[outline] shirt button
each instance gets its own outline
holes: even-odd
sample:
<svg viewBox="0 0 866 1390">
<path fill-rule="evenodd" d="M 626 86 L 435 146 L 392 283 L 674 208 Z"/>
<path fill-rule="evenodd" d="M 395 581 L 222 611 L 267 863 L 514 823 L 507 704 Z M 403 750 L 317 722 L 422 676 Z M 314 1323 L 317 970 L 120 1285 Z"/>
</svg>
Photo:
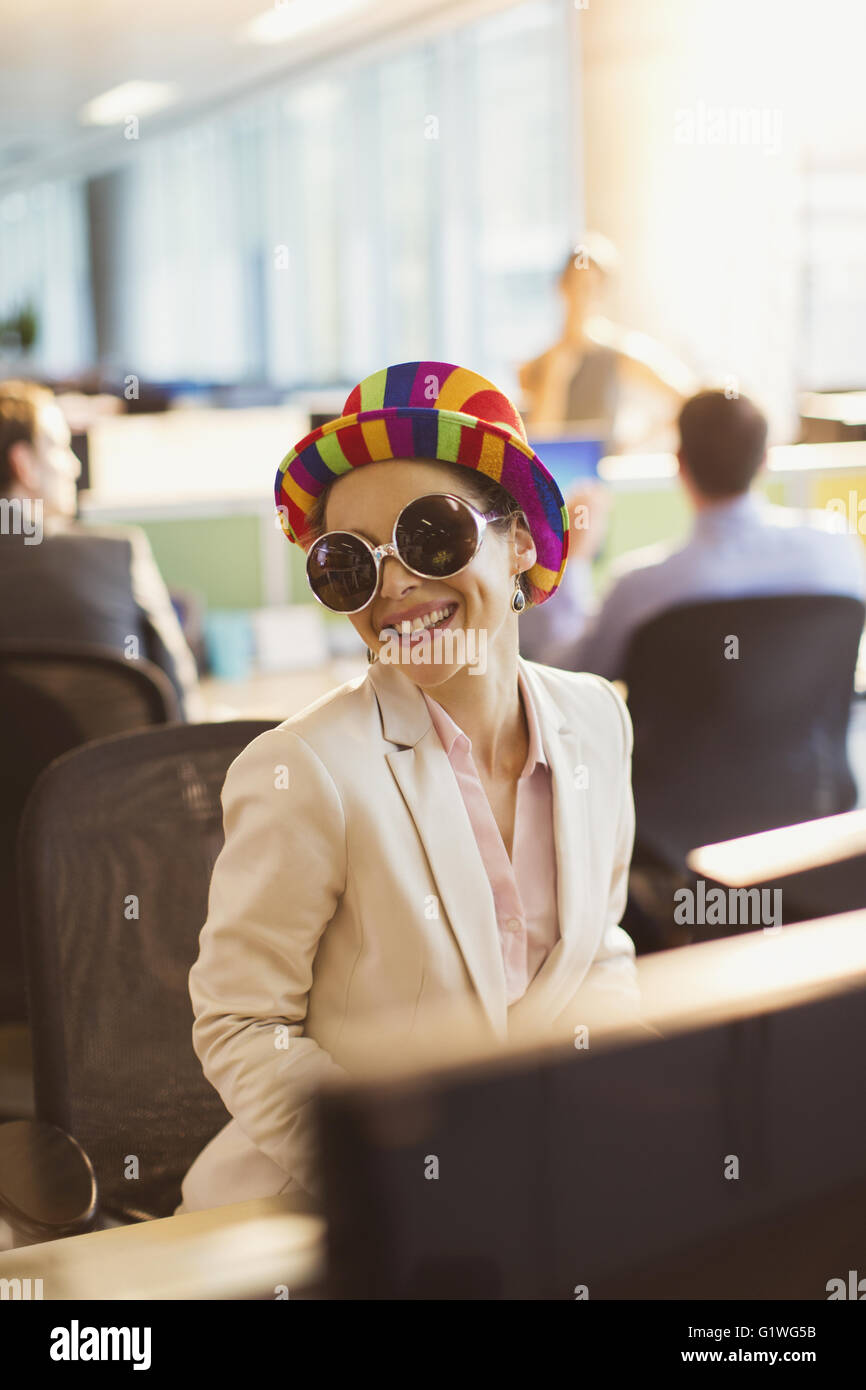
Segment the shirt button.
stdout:
<svg viewBox="0 0 866 1390">
<path fill-rule="evenodd" d="M 506 926 L 507 930 L 514 932 L 519 931 L 522 927 L 522 922 L 516 918 L 507 919 Z"/>
</svg>

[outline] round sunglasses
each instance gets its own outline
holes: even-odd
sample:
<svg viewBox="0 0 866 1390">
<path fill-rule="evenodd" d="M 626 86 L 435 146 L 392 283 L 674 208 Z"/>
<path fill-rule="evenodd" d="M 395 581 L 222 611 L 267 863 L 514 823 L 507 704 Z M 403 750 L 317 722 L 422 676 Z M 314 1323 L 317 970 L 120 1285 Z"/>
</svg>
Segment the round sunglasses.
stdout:
<svg viewBox="0 0 866 1390">
<path fill-rule="evenodd" d="M 403 508 L 396 519 L 390 543 L 374 546 L 363 537 L 348 531 L 330 531 L 318 538 L 308 550 L 306 565 L 307 579 L 315 597 L 330 610 L 344 614 L 358 613 L 371 602 L 377 592 L 382 562 L 386 556 L 394 556 L 411 572 L 423 578 L 446 578 L 455 576 L 468 566 L 479 550 L 488 522 L 505 517 L 505 512 L 484 514 L 460 497 L 446 493 L 433 493 L 415 499 Z"/>
</svg>

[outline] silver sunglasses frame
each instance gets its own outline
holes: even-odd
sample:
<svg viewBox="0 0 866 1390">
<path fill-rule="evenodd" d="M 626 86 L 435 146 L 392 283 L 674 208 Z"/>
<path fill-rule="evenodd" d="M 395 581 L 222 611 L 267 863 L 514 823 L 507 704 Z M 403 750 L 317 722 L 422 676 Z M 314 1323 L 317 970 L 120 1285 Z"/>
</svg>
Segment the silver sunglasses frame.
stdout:
<svg viewBox="0 0 866 1390">
<path fill-rule="evenodd" d="M 379 590 L 383 559 L 389 556 L 396 558 L 402 566 L 418 577 L 429 579 L 440 577 L 444 579 L 453 578 L 467 568 L 478 554 L 489 522 L 498 519 L 503 519 L 508 513 L 494 512 L 485 514 L 459 495 L 446 492 L 434 492 L 413 499 L 402 508 L 395 521 L 390 542 L 374 547 L 365 537 L 343 529 L 328 531 L 317 537 L 308 549 L 305 570 L 308 584 L 315 599 L 330 612 L 345 616 L 361 612 L 373 602 Z M 396 545 L 396 533 L 401 517 L 408 507 L 433 497 L 446 498 L 457 502 L 470 511 L 476 525 L 476 543 L 472 554 L 465 564 L 447 576 L 426 575 L 406 563 L 399 554 Z M 333 609 L 317 595 L 310 582 L 309 563 L 315 545 L 331 536 L 348 535 L 361 542 L 373 557 L 376 573 L 376 579 L 372 594 L 368 600 L 354 610 Z"/>
</svg>

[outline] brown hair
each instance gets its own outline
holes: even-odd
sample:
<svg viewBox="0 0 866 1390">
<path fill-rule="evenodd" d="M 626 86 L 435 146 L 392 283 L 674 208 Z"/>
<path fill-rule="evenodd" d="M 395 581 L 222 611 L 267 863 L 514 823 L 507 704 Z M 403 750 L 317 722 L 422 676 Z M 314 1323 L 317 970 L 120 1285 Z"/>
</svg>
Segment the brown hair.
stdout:
<svg viewBox="0 0 866 1390">
<path fill-rule="evenodd" d="M 0 494 L 6 493 L 12 483 L 12 473 L 10 451 L 15 444 L 23 442 L 33 446 L 38 429 L 40 408 L 53 403 L 54 397 L 50 390 L 31 381 L 19 380 L 0 381 Z"/>
<path fill-rule="evenodd" d="M 687 400 L 680 411 L 678 422 L 682 451 L 689 473 L 702 494 L 716 498 L 736 496 L 747 491 L 759 469 L 765 451 L 768 429 L 767 419 L 749 398 L 743 395 L 728 397 L 722 390 L 704 390 Z"/>
<path fill-rule="evenodd" d="M 530 531 L 523 512 L 519 504 L 499 483 L 480 472 L 440 460 L 431 460 L 447 470 L 455 480 L 457 495 L 463 495 L 483 513 L 498 512 L 504 514 L 498 520 L 488 522 L 488 526 L 504 531 L 509 529 L 515 516 Z M 334 484 L 330 482 L 316 498 L 306 516 L 306 528 L 303 539 L 305 547 L 325 532 L 325 514 L 328 496 Z M 532 602 L 526 571 L 519 574 L 519 583 L 528 607 Z"/>
</svg>

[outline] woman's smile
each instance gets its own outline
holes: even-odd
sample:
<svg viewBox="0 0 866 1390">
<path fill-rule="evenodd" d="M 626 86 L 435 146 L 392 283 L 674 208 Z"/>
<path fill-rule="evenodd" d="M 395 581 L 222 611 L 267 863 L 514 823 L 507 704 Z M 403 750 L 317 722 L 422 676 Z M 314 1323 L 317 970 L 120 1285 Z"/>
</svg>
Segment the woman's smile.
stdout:
<svg viewBox="0 0 866 1390">
<path fill-rule="evenodd" d="M 449 626 L 459 607 L 459 603 L 453 602 L 434 606 L 427 606 L 413 615 L 389 620 L 379 635 L 379 639 L 383 641 L 383 635 L 390 631 L 395 631 L 402 637 L 409 637 L 410 641 L 419 639 L 427 632 L 434 629 L 443 629 Z"/>
</svg>

